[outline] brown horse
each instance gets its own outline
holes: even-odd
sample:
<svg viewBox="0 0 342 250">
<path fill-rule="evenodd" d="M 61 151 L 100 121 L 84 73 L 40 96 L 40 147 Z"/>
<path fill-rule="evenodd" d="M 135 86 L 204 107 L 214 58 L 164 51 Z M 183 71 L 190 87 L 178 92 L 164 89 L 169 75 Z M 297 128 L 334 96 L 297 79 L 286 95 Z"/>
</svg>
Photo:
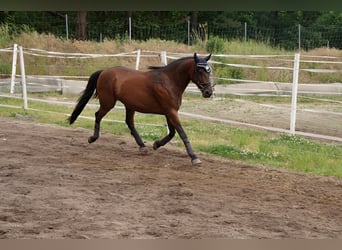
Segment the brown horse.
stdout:
<svg viewBox="0 0 342 250">
<path fill-rule="evenodd" d="M 210 77 L 211 68 L 208 64 L 211 54 L 203 58 L 198 57 L 194 52 L 194 56 L 181 58 L 172 62 L 164 67 L 150 67 L 150 71 L 139 71 L 120 66 L 110 68 L 98 71 L 92 74 L 89 79 L 86 88 L 80 97 L 74 111 L 68 119 L 70 124 L 75 121 L 93 95 L 99 97 L 100 108 L 95 114 L 95 124 L 93 136 L 89 137 L 88 142 L 91 143 L 95 141 L 99 138 L 100 124 L 101 120 L 115 105 L 117 100 L 121 101 L 125 106 L 126 110 L 126 123 L 137 143 L 143 150 L 145 145 L 135 128 L 134 123 L 134 117 L 135 111 L 143 113 L 151 113 L 165 115 L 170 133 L 160 140 L 154 142 L 153 147 L 155 150 L 169 142 L 174 136 L 176 131 L 180 136 L 191 159 L 193 164 L 197 164 L 201 163 L 193 151 L 187 136 L 182 127 L 178 115 L 178 111 L 180 107 L 182 99 L 182 95 L 190 81 L 194 82 L 201 92 L 203 97 L 207 98 L 211 96 L 213 92 L 213 87 L 210 81 Z"/>
</svg>

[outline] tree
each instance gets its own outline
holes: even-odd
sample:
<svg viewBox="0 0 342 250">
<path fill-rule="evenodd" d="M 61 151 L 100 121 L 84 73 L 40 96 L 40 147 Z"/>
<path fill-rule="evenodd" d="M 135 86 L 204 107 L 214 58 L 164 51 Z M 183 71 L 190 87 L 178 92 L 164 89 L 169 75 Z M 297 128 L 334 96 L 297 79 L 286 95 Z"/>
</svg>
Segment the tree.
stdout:
<svg viewBox="0 0 342 250">
<path fill-rule="evenodd" d="M 0 23 L 2 23 L 6 21 L 6 17 L 8 16 L 8 11 L 0 11 Z"/>
<path fill-rule="evenodd" d="M 198 25 L 198 11 L 192 11 L 191 14 L 190 20 L 191 26 L 191 30 L 196 30 Z"/>
<path fill-rule="evenodd" d="M 78 11 L 77 13 L 76 30 L 75 38 L 78 40 L 86 40 L 86 36 L 87 18 L 87 11 Z"/>
</svg>

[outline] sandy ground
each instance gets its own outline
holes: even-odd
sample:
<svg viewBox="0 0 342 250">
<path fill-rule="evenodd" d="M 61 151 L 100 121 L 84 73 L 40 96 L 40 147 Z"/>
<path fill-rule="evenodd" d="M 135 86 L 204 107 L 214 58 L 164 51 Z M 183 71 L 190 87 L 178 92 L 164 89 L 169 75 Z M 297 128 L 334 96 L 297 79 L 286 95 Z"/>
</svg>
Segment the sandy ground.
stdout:
<svg viewBox="0 0 342 250">
<path fill-rule="evenodd" d="M 249 166 L 236 161 L 200 154 L 203 164 L 198 167 L 191 166 L 190 161 L 184 150 L 169 145 L 156 151 L 151 150 L 146 154 L 140 153 L 132 138 L 127 138 L 104 134 L 96 143 L 88 144 L 87 139 L 91 131 L 74 127 L 70 128 L 48 125 L 41 125 L 18 119 L 0 118 L 0 238 L 22 239 L 27 238 L 59 239 L 64 238 L 107 238 L 111 239 L 134 238 L 169 238 L 173 239 L 226 238 L 342 238 L 342 180 L 336 178 L 315 176 L 296 173 L 259 166 Z"/>
</svg>

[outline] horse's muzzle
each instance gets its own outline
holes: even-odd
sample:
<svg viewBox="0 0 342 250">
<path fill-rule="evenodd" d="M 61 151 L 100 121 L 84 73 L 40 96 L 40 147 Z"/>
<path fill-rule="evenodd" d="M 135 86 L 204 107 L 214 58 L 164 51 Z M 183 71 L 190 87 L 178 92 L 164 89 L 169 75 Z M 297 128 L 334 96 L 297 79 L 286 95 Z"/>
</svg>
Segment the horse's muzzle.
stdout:
<svg viewBox="0 0 342 250">
<path fill-rule="evenodd" d="M 198 83 L 197 85 L 201 92 L 203 97 L 206 98 L 210 98 L 213 93 L 213 85 L 209 82 L 207 83 Z"/>
<path fill-rule="evenodd" d="M 209 89 L 206 89 L 202 91 L 202 95 L 204 98 L 208 98 L 212 96 L 213 91 Z"/>
</svg>

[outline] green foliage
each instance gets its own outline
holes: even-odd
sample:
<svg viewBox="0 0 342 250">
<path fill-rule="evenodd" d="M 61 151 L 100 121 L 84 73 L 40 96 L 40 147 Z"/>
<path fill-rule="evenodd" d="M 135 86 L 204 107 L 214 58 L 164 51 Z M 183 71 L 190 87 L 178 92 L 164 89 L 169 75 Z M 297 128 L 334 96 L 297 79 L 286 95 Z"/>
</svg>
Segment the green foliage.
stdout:
<svg viewBox="0 0 342 250">
<path fill-rule="evenodd" d="M 11 36 L 10 26 L 7 24 L 1 24 L 0 27 L 0 42 L 1 46 L 8 46 L 10 43 L 12 39 Z"/>
<path fill-rule="evenodd" d="M 281 158 L 280 157 L 277 153 L 273 152 L 263 151 L 252 151 L 240 149 L 236 147 L 222 144 L 220 145 L 215 145 L 210 147 L 206 149 L 209 153 L 218 155 L 233 159 L 248 160 L 256 160 L 260 161 L 269 160 L 278 160 Z"/>
<path fill-rule="evenodd" d="M 20 25 L 17 25 L 13 23 L 9 22 L 5 23 L 0 24 L 0 46 L 3 47 L 12 46 L 12 40 L 21 33 L 26 32 L 31 32 L 32 30 L 29 26 L 24 24 Z"/>
<path fill-rule="evenodd" d="M 321 175 L 334 175 L 342 178 L 342 148 L 336 145 L 326 144 L 307 140 L 303 138 L 286 134 L 282 134 L 275 138 L 268 139 L 266 138 L 259 138 L 257 142 L 258 146 L 256 150 L 249 150 L 238 144 L 231 145 L 223 144 L 214 144 L 214 145 L 201 148 L 204 151 L 233 159 L 245 160 L 251 163 L 259 163 L 266 164 L 278 167 L 286 168 L 302 172 L 313 173 Z"/>
<path fill-rule="evenodd" d="M 285 163 L 289 168 L 294 169 L 299 171 L 316 173 L 322 175 L 329 175 L 333 172 L 336 172 L 337 176 L 342 177 L 342 157 L 341 159 L 342 152 L 342 148 L 336 145 L 332 145 L 310 141 L 300 137 L 284 134 L 283 134 L 278 137 L 270 140 L 271 145 L 282 150 L 284 155 L 287 154 Z M 337 164 L 331 164 L 334 160 Z"/>
<path fill-rule="evenodd" d="M 239 79 L 243 79 L 244 77 L 244 72 L 243 68 L 230 67 L 232 68 L 228 68 L 228 76 L 232 77 L 230 78 Z"/>
<path fill-rule="evenodd" d="M 102 38 L 113 39 L 118 36 L 126 37 L 128 33 L 128 17 L 131 16 L 132 32 L 132 38 L 136 40 L 147 40 L 152 38 L 178 41 L 186 44 L 188 27 L 187 21 L 191 15 L 192 44 L 205 44 L 208 39 L 217 37 L 228 40 L 252 41 L 264 42 L 271 45 L 293 50 L 298 48 L 298 24 L 302 25 L 301 36 L 301 49 L 310 49 L 328 45 L 337 48 L 342 48 L 341 30 L 342 18 L 342 11 L 213 11 L 88 11 L 87 16 L 87 39 L 92 40 L 99 40 L 101 34 Z M 58 37 L 66 37 L 65 22 L 65 14 L 68 14 L 69 39 L 75 39 L 77 19 L 77 12 L 73 11 L 64 12 L 48 11 L 15 11 L 6 13 L 2 12 L 0 16 L 0 22 L 18 27 L 28 24 L 39 33 L 51 33 Z M 218 40 L 212 39 L 209 43 L 208 51 L 219 52 L 221 48 Z"/>
<path fill-rule="evenodd" d="M 217 36 L 214 36 L 209 38 L 206 44 L 206 50 L 210 53 L 222 53 L 224 49 L 225 44 L 225 40 Z"/>
<path fill-rule="evenodd" d="M 223 78 L 242 79 L 246 76 L 245 73 L 246 73 L 244 68 L 238 67 L 229 66 L 217 64 L 212 64 L 214 76 L 218 76 Z M 235 81 L 232 82 L 227 80 L 220 80 L 219 79 L 215 80 L 216 85 L 217 84 L 226 84 L 235 83 Z M 216 57 L 215 60 L 224 63 L 232 63 L 232 60 L 218 57 Z M 225 45 L 230 42 L 226 41 Z"/>
<path fill-rule="evenodd" d="M 0 70 L 1 74 L 10 74 L 12 69 L 11 63 L 10 65 L 8 62 L 0 62 Z"/>
</svg>

